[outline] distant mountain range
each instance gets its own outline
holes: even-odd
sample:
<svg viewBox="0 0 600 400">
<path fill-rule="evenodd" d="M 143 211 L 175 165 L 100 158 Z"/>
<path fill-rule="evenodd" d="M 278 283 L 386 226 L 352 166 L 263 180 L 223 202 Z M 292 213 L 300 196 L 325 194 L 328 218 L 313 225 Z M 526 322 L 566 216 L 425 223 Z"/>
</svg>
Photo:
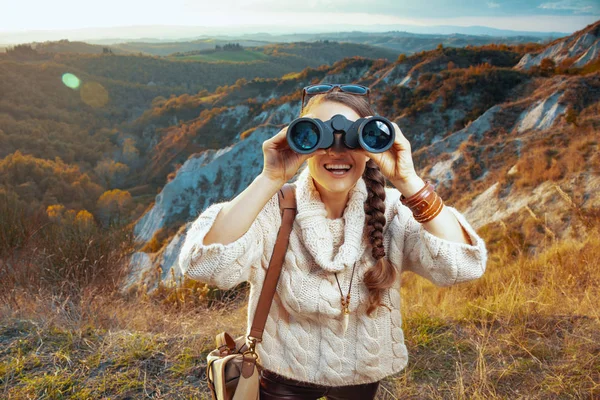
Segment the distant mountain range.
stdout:
<svg viewBox="0 0 600 400">
<path fill-rule="evenodd" d="M 331 42 L 338 42 L 342 45 L 352 44 L 373 46 L 382 51 L 386 48 L 390 56 L 381 56 L 390 59 L 392 55 L 396 56 L 402 53 L 409 55 L 422 51 L 435 49 L 440 44 L 446 47 L 480 46 L 493 43 L 502 43 L 508 45 L 530 43 L 544 44 L 550 41 L 550 37 L 522 36 L 498 36 L 455 34 L 424 34 L 395 31 L 383 32 L 353 32 L 340 32 L 309 34 L 287 34 L 283 35 L 255 34 L 240 36 L 213 36 L 208 38 L 196 39 L 185 41 L 130 41 L 119 43 L 106 40 L 71 41 L 67 39 L 56 41 L 35 42 L 31 44 L 38 52 L 55 53 L 81 53 L 97 54 L 105 52 L 108 48 L 115 54 L 141 54 L 162 56 L 207 50 L 230 43 L 236 43 L 250 51 L 266 52 L 268 48 L 273 46 L 293 48 L 298 43 Z M 364 52 L 360 51 L 357 55 Z"/>
<path fill-rule="evenodd" d="M 556 38 L 567 36 L 570 32 L 550 32 L 516 31 L 479 26 L 430 26 L 408 25 L 382 25 L 358 26 L 354 25 L 316 26 L 289 26 L 284 28 L 276 26 L 257 26 L 222 28 L 207 27 L 151 25 L 147 26 L 86 28 L 73 30 L 42 30 L 18 32 L 0 32 L 0 48 L 15 44 L 66 39 L 73 41 L 85 41 L 89 43 L 108 45 L 126 42 L 150 42 L 154 43 L 178 41 L 183 42 L 196 40 L 211 37 L 226 40 L 256 40 L 272 42 L 290 42 L 323 39 L 322 35 L 326 36 L 339 31 L 343 35 L 359 32 L 363 33 L 372 33 L 395 32 L 403 34 L 426 34 L 449 35 L 453 34 L 504 37 L 523 36 L 541 38 Z"/>
</svg>

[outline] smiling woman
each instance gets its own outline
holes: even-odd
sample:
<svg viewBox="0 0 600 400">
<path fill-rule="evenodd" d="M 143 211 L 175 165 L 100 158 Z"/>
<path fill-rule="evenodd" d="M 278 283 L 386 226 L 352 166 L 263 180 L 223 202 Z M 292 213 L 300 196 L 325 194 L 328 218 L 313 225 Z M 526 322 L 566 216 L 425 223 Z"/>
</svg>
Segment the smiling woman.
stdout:
<svg viewBox="0 0 600 400">
<path fill-rule="evenodd" d="M 460 213 L 451 207 L 446 207 L 431 185 L 426 185 L 414 170 L 409 143 L 396 124 L 392 123 L 395 134 L 392 146 L 381 153 L 370 153 L 361 148 L 347 148 L 342 133 L 335 132 L 332 144 L 306 155 L 292 150 L 287 140 L 287 127 L 263 143 L 264 165 L 262 173 L 241 193 L 230 202 L 213 204 L 191 224 L 179 256 L 179 266 L 188 277 L 227 289 L 247 280 L 251 283 L 247 322 L 252 322 L 282 219 L 279 211 L 277 191 L 308 161 L 295 182 L 297 214 L 261 342 L 255 347 L 260 373 L 260 399 L 273 399 L 374 399 L 382 378 L 401 371 L 408 362 L 400 312 L 400 272 L 412 271 L 442 286 L 475 279 L 484 273 L 487 259 L 485 244 Z M 326 121 L 339 114 L 351 122 L 374 115 L 366 96 L 334 91 L 311 97 L 301 116 Z M 385 187 L 386 176 L 394 184 L 394 188 Z"/>
</svg>

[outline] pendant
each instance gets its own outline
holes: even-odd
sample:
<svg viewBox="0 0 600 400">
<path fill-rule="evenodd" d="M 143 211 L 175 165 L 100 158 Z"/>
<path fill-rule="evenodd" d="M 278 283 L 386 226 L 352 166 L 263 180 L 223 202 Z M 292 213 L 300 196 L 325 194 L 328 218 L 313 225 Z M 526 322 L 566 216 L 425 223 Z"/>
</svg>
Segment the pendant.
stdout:
<svg viewBox="0 0 600 400">
<path fill-rule="evenodd" d="M 349 320 L 349 316 L 350 312 L 349 312 L 348 308 L 344 308 L 343 313 L 343 334 L 345 335 L 346 332 L 348 327 Z"/>
</svg>

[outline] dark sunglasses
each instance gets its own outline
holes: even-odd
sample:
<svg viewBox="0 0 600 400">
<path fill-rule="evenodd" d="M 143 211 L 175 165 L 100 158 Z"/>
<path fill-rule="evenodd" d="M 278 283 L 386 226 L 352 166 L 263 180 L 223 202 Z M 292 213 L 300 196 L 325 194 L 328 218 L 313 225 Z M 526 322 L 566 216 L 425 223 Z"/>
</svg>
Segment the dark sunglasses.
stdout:
<svg viewBox="0 0 600 400">
<path fill-rule="evenodd" d="M 302 97 L 302 101 L 301 112 L 302 112 L 306 95 L 310 96 L 318 94 L 322 94 L 327 93 L 338 87 L 340 91 L 348 93 L 362 96 L 366 96 L 370 102 L 369 92 L 370 94 L 370 88 L 361 85 L 355 84 L 316 84 L 314 85 L 310 85 L 303 88 Z"/>
</svg>

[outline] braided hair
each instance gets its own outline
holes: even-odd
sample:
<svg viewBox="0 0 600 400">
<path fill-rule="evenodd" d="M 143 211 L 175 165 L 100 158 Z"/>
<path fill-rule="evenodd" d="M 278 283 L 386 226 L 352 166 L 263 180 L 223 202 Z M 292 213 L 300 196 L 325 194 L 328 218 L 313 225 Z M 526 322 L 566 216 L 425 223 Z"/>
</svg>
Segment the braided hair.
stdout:
<svg viewBox="0 0 600 400">
<path fill-rule="evenodd" d="M 385 178 L 373 160 L 368 160 L 363 176 L 368 192 L 365 209 L 367 228 L 367 234 L 371 244 L 371 252 L 374 259 L 377 260 L 376 264 L 365 273 L 364 278 L 364 282 L 369 290 L 369 299 L 368 303 L 367 314 L 371 315 L 381 303 L 381 297 L 384 289 L 391 287 L 395 282 L 397 275 L 395 268 L 389 263 L 385 257 L 385 251 L 383 243 L 383 229 L 386 223 L 385 214 Z"/>
</svg>

